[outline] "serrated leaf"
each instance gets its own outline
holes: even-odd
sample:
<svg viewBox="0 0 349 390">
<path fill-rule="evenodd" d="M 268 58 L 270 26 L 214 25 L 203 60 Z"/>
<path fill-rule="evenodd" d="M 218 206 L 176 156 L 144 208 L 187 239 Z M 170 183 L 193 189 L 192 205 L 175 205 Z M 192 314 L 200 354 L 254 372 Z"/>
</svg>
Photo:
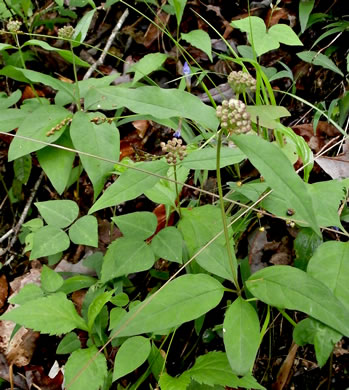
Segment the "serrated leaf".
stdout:
<svg viewBox="0 0 349 390">
<path fill-rule="evenodd" d="M 336 73 L 340 74 L 343 78 L 344 76 L 342 72 L 329 57 L 321 53 L 313 51 L 305 51 L 297 53 L 297 56 L 302 60 L 308 63 L 310 63 L 314 65 L 322 66 L 324 68 L 331 70 Z"/>
<path fill-rule="evenodd" d="M 74 201 L 68 200 L 49 200 L 51 201 L 36 202 L 35 205 L 38 209 L 41 215 L 49 226 L 50 225 L 60 228 L 64 228 L 68 226 L 77 218 L 79 211 L 78 205 Z"/>
<path fill-rule="evenodd" d="M 136 165 L 136 167 L 145 171 L 145 172 L 137 171 L 129 168 L 110 186 L 106 190 L 100 198 L 96 202 L 89 211 L 90 214 L 101 209 L 119 204 L 128 200 L 136 198 L 149 188 L 153 187 L 161 178 L 152 175 L 152 173 L 158 175 L 165 176 L 169 168 L 167 164 L 164 161 L 160 160 L 159 161 L 143 162 Z"/>
<path fill-rule="evenodd" d="M 180 117 L 190 119 L 200 124 L 204 127 L 216 131 L 219 123 L 213 108 L 201 102 L 199 98 L 187 92 L 176 89 L 163 89 L 156 86 L 145 86 L 134 89 L 122 87 L 111 86 L 103 88 L 92 88 L 86 96 L 85 101 L 85 108 L 91 110 L 103 109 L 106 110 L 114 110 L 122 107 L 126 107 L 135 113 L 146 115 L 152 115 L 156 118 L 165 119 L 176 117 Z"/>
<path fill-rule="evenodd" d="M 69 232 L 69 236 L 72 242 L 76 244 L 92 246 L 93 247 L 98 247 L 98 223 L 96 217 L 89 215 L 87 215 L 80 218 L 70 227 Z"/>
<path fill-rule="evenodd" d="M 167 58 L 168 56 L 162 53 L 152 53 L 146 55 L 139 61 L 131 66 L 127 71 L 127 73 L 131 72 L 135 72 L 134 79 L 133 77 L 132 85 L 134 85 L 140 80 L 154 71 L 160 68 Z"/>
<path fill-rule="evenodd" d="M 117 353 L 114 363 L 113 382 L 118 379 L 132 372 L 143 364 L 146 360 L 151 350 L 150 340 L 141 336 L 136 336 L 128 339 L 123 343 Z"/>
<path fill-rule="evenodd" d="M 64 108 L 54 105 L 42 105 L 32 112 L 33 113 L 28 114 L 26 118 L 18 128 L 17 135 L 23 136 L 35 140 L 43 141 L 47 143 L 51 143 L 57 140 L 61 136 L 65 129 L 65 125 L 58 131 L 54 131 L 52 135 L 48 136 L 47 133 L 53 129 L 57 125 L 67 118 L 71 117 L 71 113 Z M 14 138 L 10 146 L 9 151 L 8 160 L 11 161 L 37 150 L 43 149 L 46 145 L 33 141 L 25 140 L 18 138 Z"/>
<path fill-rule="evenodd" d="M 41 285 L 43 289 L 47 292 L 54 292 L 58 290 L 63 284 L 63 277 L 53 270 L 51 270 L 48 266 L 44 265 L 41 272 Z"/>
<path fill-rule="evenodd" d="M 223 335 L 225 348 L 230 365 L 234 374 L 243 376 L 247 374 L 253 365 L 258 350 L 260 339 L 260 335 L 259 318 L 254 308 L 242 298 L 238 297 L 230 306 L 226 312 L 223 327 Z"/>
<path fill-rule="evenodd" d="M 53 255 L 59 252 L 66 250 L 70 246 L 70 241 L 68 235 L 59 228 L 52 226 L 48 225 L 41 228 L 36 232 L 34 233 L 33 242 L 33 247 L 30 256 L 30 260 L 31 260 L 45 256 Z"/>
<path fill-rule="evenodd" d="M 243 135 L 237 136 L 233 134 L 232 138 L 234 142 L 248 157 L 251 163 L 256 167 L 267 182 L 270 187 L 283 196 L 289 207 L 293 208 L 298 214 L 298 218 L 307 222 L 318 235 L 321 235 L 318 222 L 315 215 L 312 199 L 307 190 L 306 184 L 302 180 L 296 173 L 292 165 L 286 156 L 279 148 L 257 136 Z"/>
<path fill-rule="evenodd" d="M 153 252 L 149 246 L 144 241 L 132 238 L 121 237 L 114 241 L 109 246 L 104 258 L 101 273 L 101 281 L 105 283 L 110 280 L 117 277 L 127 275 L 131 273 L 144 271 L 149 269 L 153 266 L 155 259 Z"/>
<path fill-rule="evenodd" d="M 130 238 L 135 237 L 140 240 L 144 240 L 148 238 L 154 234 L 157 226 L 157 219 L 154 213 L 148 212 L 135 212 L 111 218 L 114 223 L 118 226 L 124 236 Z"/>
<path fill-rule="evenodd" d="M 151 247 L 156 255 L 163 259 L 182 264 L 182 243 L 183 241 L 181 233 L 174 227 L 169 226 L 163 229 L 153 237 L 151 244 Z"/>
<path fill-rule="evenodd" d="M 209 35 L 206 31 L 198 29 L 199 30 L 193 30 L 186 34 L 184 33 L 181 34 L 181 38 L 186 41 L 190 43 L 193 46 L 201 50 L 207 54 L 211 62 L 212 62 L 212 55 L 211 40 Z"/>
<path fill-rule="evenodd" d="M 99 390 L 103 384 L 105 378 L 107 374 L 107 365 L 105 357 L 103 353 L 98 353 L 96 346 L 92 346 L 86 349 L 80 349 L 72 353 L 65 365 L 64 375 L 65 379 L 65 387 L 70 390 Z"/>
<path fill-rule="evenodd" d="M 119 132 L 115 125 L 107 123 L 95 124 L 90 121 L 92 115 L 81 112 L 78 112 L 74 115 L 70 130 L 70 133 L 74 147 L 79 151 L 92 154 L 113 161 L 119 161 L 120 141 Z M 108 176 L 110 176 L 115 164 L 114 162 L 105 161 L 80 154 L 80 158 L 83 166 L 92 182 L 94 190 L 94 200 L 101 191 Z"/>
<path fill-rule="evenodd" d="M 190 153 L 182 160 L 180 164 L 185 167 L 192 169 L 200 169 L 215 170 L 217 165 L 216 160 L 217 156 L 217 152 L 215 148 L 208 147 L 195 151 Z M 220 167 L 222 168 L 226 166 L 241 162 L 247 157 L 242 151 L 237 148 L 222 147 L 221 151 L 220 160 Z"/>
<path fill-rule="evenodd" d="M 79 339 L 76 333 L 72 332 L 67 334 L 66 334 L 59 344 L 56 351 L 56 354 L 66 354 L 74 352 L 76 350 L 81 348 L 81 344 Z"/>
<path fill-rule="evenodd" d="M 281 308 L 302 311 L 336 330 L 346 336 L 349 336 L 349 310 L 338 300 L 327 286 L 303 271 L 289 266 L 272 266 L 259 271 L 252 275 L 246 283 L 249 290 L 254 296 L 266 303 Z"/>
<path fill-rule="evenodd" d="M 121 321 L 115 330 L 120 329 L 117 333 L 118 337 L 137 335 L 137 334 L 160 331 L 174 327 L 199 317 L 218 305 L 223 295 L 224 289 L 222 285 L 215 279 L 206 274 L 190 274 L 181 276 L 167 284 L 157 295 L 149 297 L 144 301 L 129 311 Z"/>
<path fill-rule="evenodd" d="M 31 283 L 30 284 L 24 285 L 16 295 L 11 297 L 9 300 L 10 303 L 15 304 L 21 305 L 32 300 L 43 297 L 43 291 L 38 285 Z"/>
<path fill-rule="evenodd" d="M 168 374 L 166 372 L 162 373 L 159 380 L 159 384 L 162 390 L 186 390 L 189 385 L 190 381 L 190 377 L 185 373 L 181 375 L 178 377 L 173 377 Z"/>
<path fill-rule="evenodd" d="M 76 328 L 88 331 L 86 324 L 76 311 L 73 303 L 69 300 L 67 298 L 65 294 L 59 292 L 46 297 L 39 298 L 28 302 L 4 314 L 0 318 L 3 320 L 9 320 L 28 328 L 44 333 L 52 335 L 58 335 L 63 333 L 67 333 Z"/>
</svg>

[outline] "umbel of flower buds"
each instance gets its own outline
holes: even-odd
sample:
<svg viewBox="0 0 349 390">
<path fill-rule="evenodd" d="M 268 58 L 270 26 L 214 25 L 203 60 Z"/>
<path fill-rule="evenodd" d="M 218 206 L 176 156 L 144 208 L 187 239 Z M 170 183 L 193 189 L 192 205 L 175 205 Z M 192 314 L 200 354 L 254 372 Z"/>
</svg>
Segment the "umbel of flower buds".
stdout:
<svg viewBox="0 0 349 390">
<path fill-rule="evenodd" d="M 15 33 L 19 31 L 22 24 L 23 23 L 17 20 L 12 20 L 7 23 L 7 30 L 10 32 Z"/>
<path fill-rule="evenodd" d="M 230 99 L 229 101 L 225 100 L 223 101 L 221 106 L 217 106 L 216 113 L 217 117 L 219 118 L 221 123 L 221 127 L 229 132 L 229 134 L 236 133 L 234 134 L 248 133 L 251 129 L 251 121 L 249 113 L 246 110 L 246 105 L 242 101 L 234 99 Z"/>
<path fill-rule="evenodd" d="M 58 37 L 62 39 L 71 39 L 74 33 L 74 28 L 71 26 L 64 26 L 58 30 Z"/>
<path fill-rule="evenodd" d="M 250 74 L 240 71 L 233 71 L 229 74 L 228 78 L 228 82 L 231 87 L 237 94 L 242 93 L 247 91 L 245 90 L 255 91 L 256 89 L 256 81 Z"/>
<path fill-rule="evenodd" d="M 162 149 L 163 152 L 166 153 L 166 160 L 169 164 L 173 164 L 173 165 L 177 164 L 177 159 L 182 160 L 187 154 L 185 145 L 182 145 L 182 139 L 173 138 L 172 140 L 168 140 L 167 143 L 161 142 L 160 145 Z"/>
</svg>

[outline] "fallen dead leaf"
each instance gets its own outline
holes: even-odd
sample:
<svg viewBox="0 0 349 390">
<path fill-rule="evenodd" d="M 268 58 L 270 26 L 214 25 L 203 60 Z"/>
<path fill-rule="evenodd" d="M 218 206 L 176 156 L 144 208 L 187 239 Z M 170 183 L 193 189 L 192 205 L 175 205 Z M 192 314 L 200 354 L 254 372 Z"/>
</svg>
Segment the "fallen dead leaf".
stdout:
<svg viewBox="0 0 349 390">
<path fill-rule="evenodd" d="M 7 280 L 5 275 L 1 275 L 0 280 L 0 310 L 4 305 L 5 304 L 8 294 L 8 285 Z"/>
<path fill-rule="evenodd" d="M 293 365 L 297 351 L 299 347 L 296 343 L 292 343 L 291 347 L 286 358 L 283 363 L 278 373 L 276 382 L 272 385 L 272 390 L 283 390 L 290 376 Z"/>
</svg>

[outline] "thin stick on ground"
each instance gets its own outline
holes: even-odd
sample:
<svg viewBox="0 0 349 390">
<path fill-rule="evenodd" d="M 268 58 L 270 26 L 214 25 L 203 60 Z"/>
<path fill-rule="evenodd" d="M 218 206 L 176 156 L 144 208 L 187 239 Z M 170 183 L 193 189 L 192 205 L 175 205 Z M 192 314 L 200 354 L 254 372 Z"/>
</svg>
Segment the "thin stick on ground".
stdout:
<svg viewBox="0 0 349 390">
<path fill-rule="evenodd" d="M 26 218 L 37 191 L 39 187 L 44 176 L 44 171 L 42 171 L 32 190 L 30 195 L 24 208 L 19 220 L 16 225 L 12 230 L 13 236 L 8 245 L 5 249 L 1 250 L 0 251 L 0 256 L 2 256 L 10 250 L 16 241 L 17 239 L 18 234 Z"/>
<path fill-rule="evenodd" d="M 129 13 L 128 7 L 123 13 L 118 22 L 112 31 L 112 32 L 107 41 L 106 45 L 103 50 L 98 60 L 90 67 L 86 73 L 83 78 L 83 80 L 85 80 L 91 77 L 92 73 L 96 70 L 97 67 L 103 64 L 106 56 L 114 40 L 117 33 L 118 33 L 126 19 Z"/>
</svg>

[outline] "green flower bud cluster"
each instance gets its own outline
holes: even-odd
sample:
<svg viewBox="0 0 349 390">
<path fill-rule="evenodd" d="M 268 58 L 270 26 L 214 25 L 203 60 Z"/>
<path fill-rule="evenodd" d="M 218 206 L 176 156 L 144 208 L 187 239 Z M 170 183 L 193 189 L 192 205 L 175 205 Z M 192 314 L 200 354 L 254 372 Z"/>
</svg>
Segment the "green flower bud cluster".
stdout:
<svg viewBox="0 0 349 390">
<path fill-rule="evenodd" d="M 72 26 L 64 26 L 58 30 L 58 37 L 62 39 L 71 39 L 73 35 L 75 30 L 74 29 Z"/>
<path fill-rule="evenodd" d="M 46 135 L 47 137 L 52 135 L 57 131 L 58 131 L 63 127 L 66 125 L 71 123 L 72 122 L 72 118 L 68 118 L 70 117 L 64 119 L 54 127 L 46 133 Z"/>
<path fill-rule="evenodd" d="M 240 71 L 233 71 L 229 74 L 228 78 L 228 82 L 231 87 L 237 94 L 245 92 L 246 90 L 255 91 L 256 89 L 256 81 L 250 74 Z"/>
<path fill-rule="evenodd" d="M 7 29 L 9 32 L 16 33 L 19 31 L 22 24 L 23 23 L 17 20 L 12 20 L 7 23 Z"/>
<path fill-rule="evenodd" d="M 249 132 L 251 129 L 251 121 L 249 113 L 246 110 L 246 105 L 242 101 L 234 99 L 230 99 L 229 101 L 225 100 L 223 101 L 221 106 L 217 106 L 216 113 L 217 117 L 219 118 L 221 123 L 221 127 L 226 130 L 230 133 L 240 134 Z"/>
<path fill-rule="evenodd" d="M 172 140 L 168 140 L 168 142 L 167 143 L 161 142 L 160 145 L 162 149 L 163 152 L 166 153 L 166 159 L 168 164 L 177 164 L 177 159 L 181 160 L 182 161 L 183 159 L 187 154 L 185 145 L 182 145 L 182 139 L 173 138 Z"/>
</svg>

